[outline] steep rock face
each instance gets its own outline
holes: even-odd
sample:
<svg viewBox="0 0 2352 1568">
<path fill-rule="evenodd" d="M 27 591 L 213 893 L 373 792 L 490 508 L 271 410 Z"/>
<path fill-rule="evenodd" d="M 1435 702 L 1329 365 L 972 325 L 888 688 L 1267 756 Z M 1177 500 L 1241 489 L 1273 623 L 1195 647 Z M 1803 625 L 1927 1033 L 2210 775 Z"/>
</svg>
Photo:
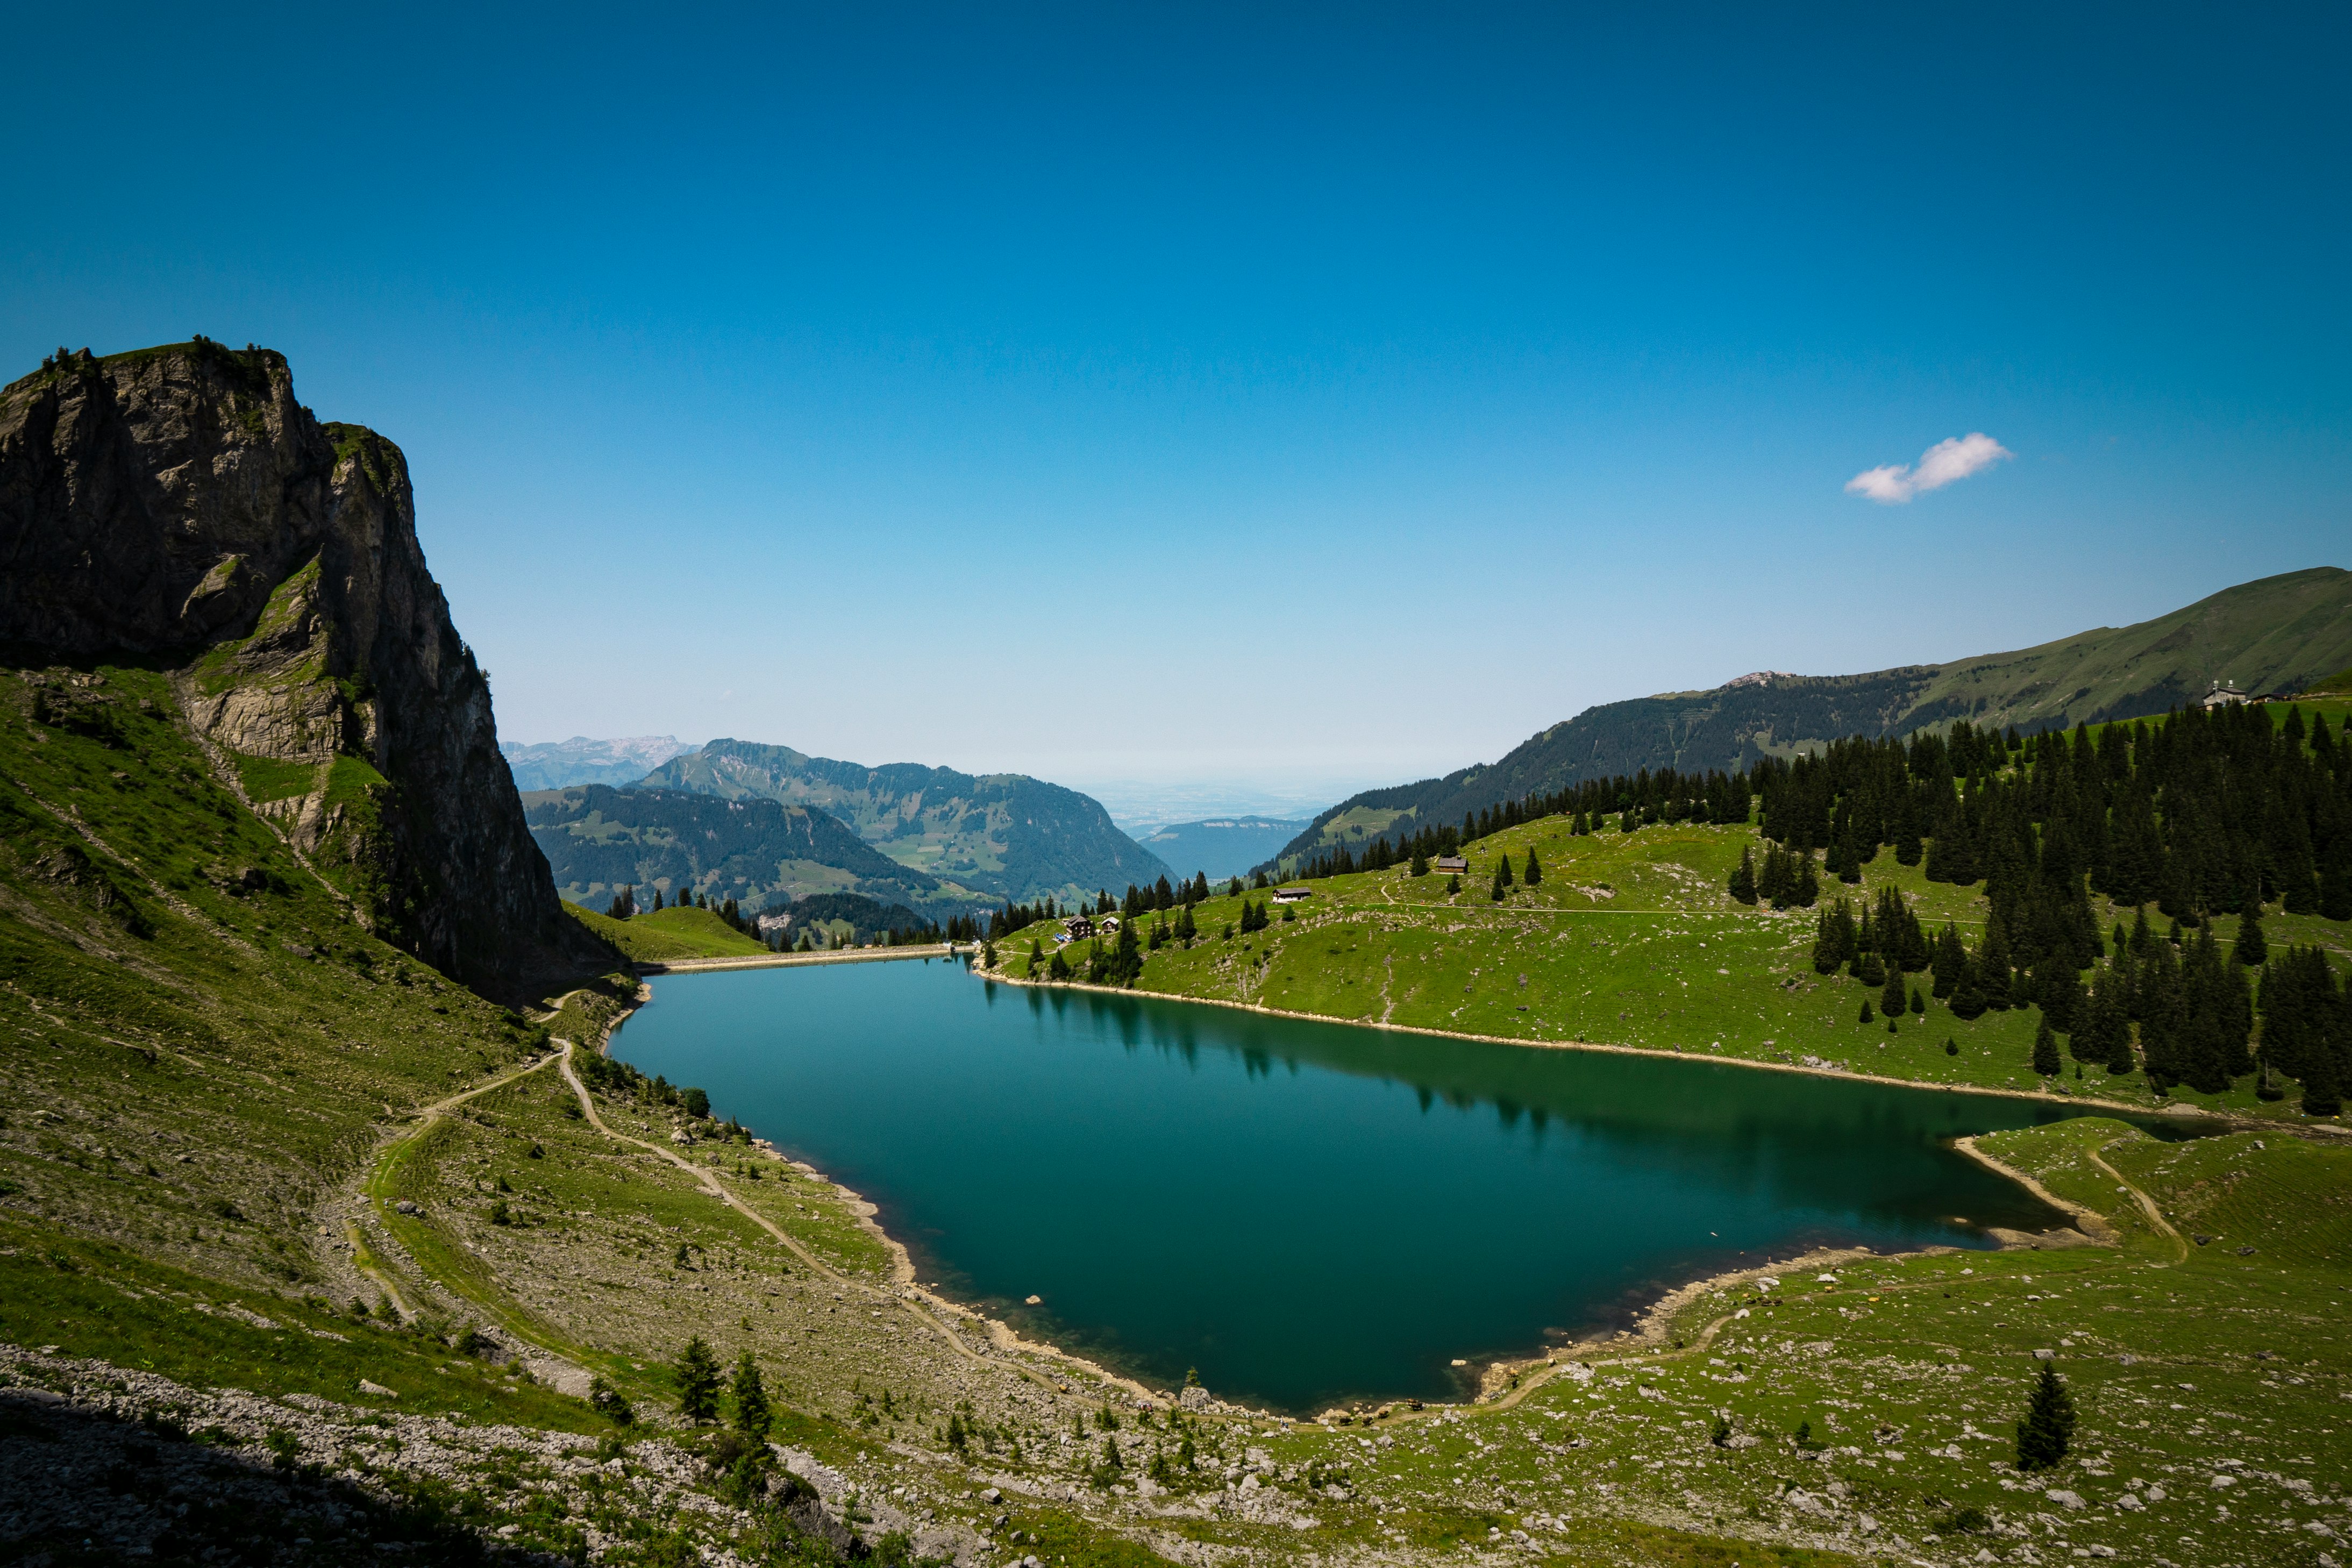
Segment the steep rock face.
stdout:
<svg viewBox="0 0 2352 1568">
<path fill-rule="evenodd" d="M 278 820 L 375 931 L 458 979 L 508 995 L 604 955 L 562 911 L 496 740 L 488 686 L 422 556 L 405 461 L 394 445 L 359 426 L 322 425 L 297 402 L 282 355 L 199 342 L 100 359 L 68 355 L 0 392 L 0 636 L 24 658 L 144 658 L 173 667 L 188 722 L 215 746 L 257 807 Z"/>
</svg>

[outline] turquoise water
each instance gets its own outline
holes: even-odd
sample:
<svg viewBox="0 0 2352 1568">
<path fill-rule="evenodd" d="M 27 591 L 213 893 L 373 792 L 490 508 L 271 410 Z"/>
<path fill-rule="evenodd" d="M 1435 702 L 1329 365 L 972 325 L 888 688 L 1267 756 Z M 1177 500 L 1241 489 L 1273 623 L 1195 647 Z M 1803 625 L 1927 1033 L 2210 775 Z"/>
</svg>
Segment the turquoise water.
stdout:
<svg viewBox="0 0 2352 1568">
<path fill-rule="evenodd" d="M 973 979 L 956 963 L 911 961 L 660 977 L 612 1049 L 647 1073 L 707 1089 L 716 1107 L 875 1201 L 926 1280 L 1012 1324 L 1165 1388 L 1193 1368 L 1217 1394 L 1304 1412 L 1344 1397 L 1454 1397 L 1479 1361 L 1613 1327 L 1675 1283 L 1822 1245 L 1988 1247 L 1981 1226 L 2037 1229 L 2063 1221 L 2036 1199 L 1945 1146 L 1950 1137 L 2056 1120 L 2063 1107 L 1675 1060 L 1487 1045 L 1140 998 L 1008 987 Z"/>
</svg>

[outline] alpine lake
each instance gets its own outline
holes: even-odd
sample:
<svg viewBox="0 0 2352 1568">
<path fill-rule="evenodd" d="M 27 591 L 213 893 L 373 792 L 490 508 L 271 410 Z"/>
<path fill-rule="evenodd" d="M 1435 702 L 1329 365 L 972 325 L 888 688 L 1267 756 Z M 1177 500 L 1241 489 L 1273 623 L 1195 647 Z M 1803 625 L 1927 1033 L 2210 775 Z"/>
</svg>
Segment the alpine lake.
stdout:
<svg viewBox="0 0 2352 1568">
<path fill-rule="evenodd" d="M 1955 1137 L 2054 1121 L 2076 1111 L 2049 1100 L 1942 1091 L 1681 1058 L 1493 1044 L 1106 993 L 1003 985 L 943 958 L 662 975 L 610 1048 L 644 1072 L 707 1089 L 715 1108 L 870 1200 L 926 1283 L 1036 1338 L 1165 1390 L 1193 1371 L 1219 1396 L 1303 1415 L 1345 1399 L 1466 1397 L 1481 1363 L 1612 1331 L 1680 1283 L 1823 1247 L 1995 1247 L 1989 1229 L 2044 1230 L 2066 1216 L 1950 1146 Z"/>
</svg>

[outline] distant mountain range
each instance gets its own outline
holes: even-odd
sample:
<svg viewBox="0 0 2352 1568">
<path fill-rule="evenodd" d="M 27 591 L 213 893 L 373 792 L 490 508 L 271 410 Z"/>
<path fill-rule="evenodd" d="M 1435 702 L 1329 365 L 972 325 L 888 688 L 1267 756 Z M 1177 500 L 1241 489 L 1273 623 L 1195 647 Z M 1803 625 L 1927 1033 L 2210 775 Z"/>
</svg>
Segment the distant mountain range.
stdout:
<svg viewBox="0 0 2352 1568">
<path fill-rule="evenodd" d="M 755 797 L 730 800 L 692 791 L 589 784 L 558 791 L 529 792 L 522 796 L 525 818 L 563 898 L 592 910 L 603 910 L 620 886 L 660 889 L 668 902 L 686 890 L 757 909 L 821 893 L 854 892 L 887 903 L 903 903 L 950 913 L 968 911 L 981 900 L 970 889 L 944 887 L 940 879 L 908 868 L 881 853 L 838 819 L 822 811 Z"/>
<path fill-rule="evenodd" d="M 1142 835 L 1138 842 L 1184 875 L 1205 873 L 1213 882 L 1244 874 L 1272 857 L 1309 825 L 1306 821 L 1254 816 L 1231 816 L 1161 826 Z"/>
<path fill-rule="evenodd" d="M 900 866 L 978 898 L 1026 900 L 1047 895 L 1068 900 L 1175 876 L 1170 866 L 1116 827 L 1105 808 L 1087 795 L 1022 774 L 971 775 L 949 769 L 906 763 L 875 766 L 811 756 L 786 747 L 721 739 L 663 763 L 638 787 L 691 791 L 730 800 L 761 798 L 831 814 Z"/>
<path fill-rule="evenodd" d="M 1278 865 L 1340 842 L 1364 842 L 1408 824 L 1458 823 L 1467 812 L 1578 781 L 1671 767 L 1682 771 L 1740 768 L 1767 754 L 1789 756 L 1846 735 L 1900 735 L 1960 719 L 2028 731 L 2147 716 L 2202 697 L 2216 681 L 2229 680 L 2248 692 L 2302 689 L 2352 664 L 2352 572 L 2325 566 L 2263 579 L 2225 590 L 2167 616 L 2126 628 L 2097 628 L 2024 650 L 1831 678 L 1760 671 L 1703 691 L 1675 692 L 1598 706 L 1536 734 L 1499 761 L 1412 784 L 1363 792 L 1320 814 L 1274 858 Z"/>
<path fill-rule="evenodd" d="M 688 749 L 667 736 L 603 742 L 578 736 L 562 743 L 502 744 L 530 809 L 530 824 L 565 899 L 599 909 L 620 883 L 699 886 L 747 902 L 782 901 L 819 893 L 856 893 L 940 919 L 986 904 L 1050 896 L 1067 900 L 1175 876 L 1170 865 L 1119 830 L 1094 799 L 1020 773 L 979 776 L 912 763 L 872 767 L 728 738 Z M 734 804 L 758 802 L 781 811 L 695 816 L 672 795 Z M 691 845 L 679 836 L 689 829 L 705 837 Z"/>
<path fill-rule="evenodd" d="M 500 741 L 499 752 L 507 759 L 519 791 L 541 791 L 593 784 L 620 785 L 635 782 L 658 765 L 690 749 L 672 736 L 648 736 L 613 740 L 598 740 L 577 736 L 564 742 L 530 743 Z"/>
</svg>

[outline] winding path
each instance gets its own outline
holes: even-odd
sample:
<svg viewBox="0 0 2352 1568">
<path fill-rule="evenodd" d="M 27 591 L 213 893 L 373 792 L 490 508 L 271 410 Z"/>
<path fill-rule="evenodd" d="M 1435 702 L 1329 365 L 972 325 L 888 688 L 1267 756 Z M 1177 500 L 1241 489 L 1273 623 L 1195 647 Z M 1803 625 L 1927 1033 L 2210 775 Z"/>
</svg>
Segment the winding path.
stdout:
<svg viewBox="0 0 2352 1568">
<path fill-rule="evenodd" d="M 2162 1215 L 2158 1206 L 2147 1194 L 2126 1178 L 2103 1158 L 2105 1148 L 2112 1147 L 2111 1143 L 2086 1152 L 2090 1161 L 2131 1195 L 2152 1226 L 2173 1243 L 2178 1253 L 2171 1265 L 2154 1265 L 2160 1267 L 2168 1267 L 2185 1262 L 2189 1255 L 2189 1243 Z"/>
<path fill-rule="evenodd" d="M 709 1171 L 667 1147 L 614 1130 L 603 1121 L 592 1096 L 572 1068 L 573 1041 L 557 1038 L 562 1053 L 557 1058 L 562 1079 L 576 1097 L 588 1123 L 607 1137 L 655 1155 L 695 1178 L 700 1189 L 750 1220 L 784 1247 L 812 1272 L 835 1285 L 856 1289 L 870 1300 L 886 1300 L 908 1312 L 965 1359 L 982 1364 L 989 1361 L 972 1349 L 952 1327 L 938 1320 L 921 1302 L 840 1273 L 717 1181 Z M 1013 1369 L 1034 1380 L 1037 1374 L 1015 1364 Z"/>
<path fill-rule="evenodd" d="M 362 1186 L 362 1202 L 372 1205 L 377 1201 L 377 1184 L 401 1153 L 451 1111 L 467 1101 L 502 1088 L 562 1060 L 552 1054 L 523 1067 L 505 1072 L 479 1085 L 428 1105 L 416 1113 L 415 1125 L 383 1147 Z M 346 1237 L 353 1247 L 353 1267 L 380 1287 L 404 1320 L 415 1314 L 389 1272 L 375 1263 L 356 1217 L 346 1222 Z M 444 1282 L 444 1288 L 463 1295 L 456 1288 Z"/>
</svg>

